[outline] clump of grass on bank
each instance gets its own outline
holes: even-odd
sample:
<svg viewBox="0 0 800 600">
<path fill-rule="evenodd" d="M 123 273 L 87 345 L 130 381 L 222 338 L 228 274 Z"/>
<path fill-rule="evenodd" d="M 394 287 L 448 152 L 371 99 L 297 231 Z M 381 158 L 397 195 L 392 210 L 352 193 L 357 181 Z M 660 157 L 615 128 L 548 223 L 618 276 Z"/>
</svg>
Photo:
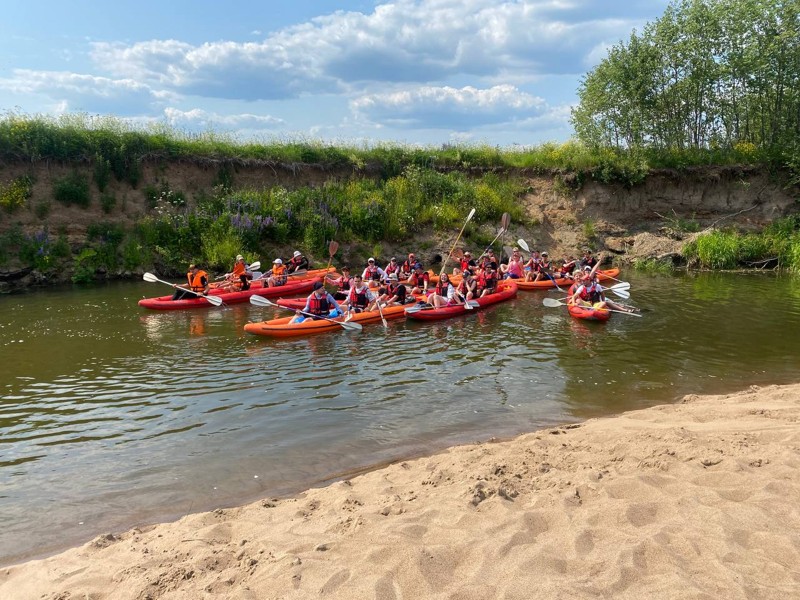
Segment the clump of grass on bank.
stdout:
<svg viewBox="0 0 800 600">
<path fill-rule="evenodd" d="M 744 267 L 750 268 L 767 265 L 772 265 L 800 273 L 800 214 L 773 222 L 760 233 L 741 233 L 734 230 L 717 230 L 699 236 L 684 247 L 683 254 L 689 264 L 711 269 L 732 269 Z"/>
<path fill-rule="evenodd" d="M 633 261 L 632 265 L 636 271 L 652 274 L 666 275 L 673 273 L 675 269 L 674 264 L 670 261 L 660 260 L 653 258 L 644 259 L 638 258 Z"/>
</svg>

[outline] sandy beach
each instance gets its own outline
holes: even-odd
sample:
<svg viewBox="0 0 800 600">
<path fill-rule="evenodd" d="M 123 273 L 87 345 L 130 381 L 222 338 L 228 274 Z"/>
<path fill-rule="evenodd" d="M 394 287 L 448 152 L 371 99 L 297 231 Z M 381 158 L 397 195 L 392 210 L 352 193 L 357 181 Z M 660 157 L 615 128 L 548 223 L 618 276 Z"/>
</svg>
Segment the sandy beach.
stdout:
<svg viewBox="0 0 800 600">
<path fill-rule="evenodd" d="M 239 598 L 246 599 L 365 598 L 388 599 L 671 598 L 780 599 L 800 597 L 800 385 L 757 388 L 725 396 L 689 396 L 672 404 L 530 433 L 508 441 L 455 447 L 437 455 L 399 463 L 287 499 L 265 499 L 242 507 L 186 516 L 178 521 L 100 536 L 83 546 L 48 558 L 0 569 L 0 599 L 154 599 Z"/>
</svg>

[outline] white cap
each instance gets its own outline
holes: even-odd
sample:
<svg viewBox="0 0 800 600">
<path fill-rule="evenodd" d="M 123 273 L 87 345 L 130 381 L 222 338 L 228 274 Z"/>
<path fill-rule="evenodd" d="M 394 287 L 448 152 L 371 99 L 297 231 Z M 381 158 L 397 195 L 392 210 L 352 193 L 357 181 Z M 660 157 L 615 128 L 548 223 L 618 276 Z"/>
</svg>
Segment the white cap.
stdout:
<svg viewBox="0 0 800 600">
<path fill-rule="evenodd" d="M 398 278 L 397 274 L 393 272 L 388 276 L 390 280 L 398 280 Z"/>
<path fill-rule="evenodd" d="M 371 256 L 368 260 L 368 262 L 375 262 L 375 259 L 372 257 Z"/>
<path fill-rule="evenodd" d="M 275 264 L 281 265 L 282 263 L 282 259 L 278 258 L 273 261 L 274 265 Z"/>
<path fill-rule="evenodd" d="M 301 252 L 296 250 L 293 255 L 294 257 L 301 256 Z"/>
<path fill-rule="evenodd" d="M 241 255 L 237 255 L 236 258 L 236 260 L 242 260 L 245 258 Z"/>
</svg>

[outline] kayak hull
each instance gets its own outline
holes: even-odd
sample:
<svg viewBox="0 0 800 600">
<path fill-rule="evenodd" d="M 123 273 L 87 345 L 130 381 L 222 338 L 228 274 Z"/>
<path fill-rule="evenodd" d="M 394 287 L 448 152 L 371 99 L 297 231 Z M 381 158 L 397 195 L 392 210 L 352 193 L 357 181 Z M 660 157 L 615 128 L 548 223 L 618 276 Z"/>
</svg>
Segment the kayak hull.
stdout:
<svg viewBox="0 0 800 600">
<path fill-rule="evenodd" d="M 257 335 L 282 338 L 303 336 L 343 330 L 342 326 L 338 324 L 343 318 L 331 320 L 320 319 L 316 320 L 309 318 L 300 323 L 288 323 L 294 317 L 285 317 L 256 323 L 249 323 L 245 325 L 244 330 L 249 333 Z M 381 322 L 381 315 L 379 311 L 372 311 L 353 314 L 349 322 L 355 322 L 361 324 L 365 324 Z M 382 308 L 383 316 L 386 320 L 402 318 L 406 307 L 398 305 Z"/>
<path fill-rule="evenodd" d="M 555 277 L 555 282 L 549 279 L 532 282 L 528 282 L 519 280 L 515 280 L 520 290 L 528 291 L 555 288 L 557 283 L 559 287 L 569 287 L 574 283 L 572 279 Z M 618 277 L 620 271 L 617 267 L 612 269 L 602 270 L 597 271 L 598 280 L 603 281 Z"/>
<path fill-rule="evenodd" d="M 251 296 L 260 296 L 268 298 L 306 293 L 312 291 L 314 283 L 322 280 L 318 277 L 310 279 L 302 279 L 295 281 L 289 280 L 284 286 L 270 287 L 264 287 L 261 281 L 254 282 L 247 291 L 224 292 L 218 289 L 212 289 L 208 294 L 220 298 L 224 304 L 234 304 L 248 302 Z M 153 310 L 176 310 L 194 308 L 202 308 L 213 306 L 210 302 L 200 297 L 172 300 L 171 295 L 144 299 L 138 302 L 139 306 Z"/>
<path fill-rule="evenodd" d="M 456 305 L 444 307 L 437 309 L 434 308 L 408 312 L 406 309 L 406 316 L 411 319 L 423 321 L 428 321 L 445 319 L 466 314 L 477 311 L 497 303 L 509 300 L 517 295 L 518 286 L 514 280 L 504 280 L 498 283 L 498 292 L 484 297 L 473 300 L 473 302 L 477 302 L 478 306 L 470 310 L 461 305 Z"/>
<path fill-rule="evenodd" d="M 568 311 L 571 316 L 576 319 L 582 320 L 603 322 L 608 321 L 611 315 L 610 311 L 603 309 L 598 309 L 572 304 L 568 304 Z"/>
</svg>

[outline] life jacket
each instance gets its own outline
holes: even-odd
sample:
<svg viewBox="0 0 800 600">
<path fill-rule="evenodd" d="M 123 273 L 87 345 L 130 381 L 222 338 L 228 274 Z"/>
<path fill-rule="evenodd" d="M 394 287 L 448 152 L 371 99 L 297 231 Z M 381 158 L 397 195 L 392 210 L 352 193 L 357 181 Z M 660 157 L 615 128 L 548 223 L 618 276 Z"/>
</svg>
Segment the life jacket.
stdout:
<svg viewBox="0 0 800 600">
<path fill-rule="evenodd" d="M 585 301 L 593 304 L 602 300 L 602 296 L 600 291 L 596 282 L 591 282 L 593 283 L 583 285 L 583 288 L 580 293 L 580 298 Z"/>
<path fill-rule="evenodd" d="M 327 293 L 320 297 L 315 294 L 317 293 L 312 293 L 309 297 L 308 301 L 310 313 L 319 316 L 327 315 L 331 308 L 332 308 L 327 296 Z"/>
<path fill-rule="evenodd" d="M 447 282 L 443 282 L 440 280 L 437 284 L 435 288 L 435 293 L 441 296 L 446 298 L 447 296 L 448 289 L 451 285 L 449 281 Z"/>
<path fill-rule="evenodd" d="M 369 300 L 367 294 L 367 288 L 363 288 L 360 292 L 355 288 L 351 288 L 348 298 L 349 305 L 359 308 L 365 308 L 369 304 Z"/>
<path fill-rule="evenodd" d="M 272 277 L 276 279 L 276 281 L 282 282 L 286 282 L 286 275 L 287 267 L 284 265 L 273 265 L 272 270 Z"/>
<path fill-rule="evenodd" d="M 412 263 L 408 260 L 407 260 L 402 263 L 402 268 L 403 272 L 408 273 L 410 273 L 409 274 L 414 272 L 414 266 L 417 262 Z"/>
<path fill-rule="evenodd" d="M 420 274 L 415 273 L 411 276 L 414 286 L 419 287 L 424 287 L 425 283 L 431 278 L 427 272 L 424 272 Z"/>
<path fill-rule="evenodd" d="M 304 256 L 300 255 L 301 256 L 293 256 L 289 261 L 289 266 L 296 266 L 306 262 L 306 260 Z"/>
<path fill-rule="evenodd" d="M 574 269 L 576 262 L 575 260 L 571 260 L 573 261 L 564 262 L 562 266 L 561 267 L 561 273 L 571 273 Z"/>
<path fill-rule="evenodd" d="M 364 279 L 370 279 L 376 281 L 380 280 L 380 275 L 378 271 L 378 267 L 374 265 L 371 267 L 367 266 L 365 270 L 365 275 Z"/>
<path fill-rule="evenodd" d="M 246 267 L 244 264 L 237 261 L 234 265 L 232 273 L 233 277 L 238 279 L 241 275 L 244 275 L 246 271 Z"/>
<path fill-rule="evenodd" d="M 339 291 L 347 291 L 351 289 L 352 277 L 346 277 L 343 275 L 337 282 L 339 287 Z"/>
<path fill-rule="evenodd" d="M 483 284 L 484 289 L 492 290 L 496 287 L 497 281 L 497 275 L 493 272 L 490 274 L 485 274 L 482 276 Z"/>
<path fill-rule="evenodd" d="M 390 283 L 387 288 L 386 293 L 387 297 L 390 298 L 396 296 L 399 303 L 404 304 L 406 299 L 406 289 L 405 285 L 397 283 L 396 284 Z"/>
<path fill-rule="evenodd" d="M 400 266 L 395 263 L 393 266 L 391 262 L 384 268 L 384 272 L 388 275 L 392 273 L 399 272 L 400 268 Z"/>
<path fill-rule="evenodd" d="M 201 270 L 197 270 L 199 271 L 193 276 L 191 272 L 187 273 L 187 279 L 190 287 L 192 291 L 199 292 L 203 292 L 205 289 L 205 285 L 202 281 L 204 277 L 208 282 L 208 277 L 206 272 Z"/>
<path fill-rule="evenodd" d="M 551 263 L 549 262 L 545 262 L 543 259 L 540 264 L 540 270 L 543 271 L 549 271 L 551 268 Z"/>
</svg>

